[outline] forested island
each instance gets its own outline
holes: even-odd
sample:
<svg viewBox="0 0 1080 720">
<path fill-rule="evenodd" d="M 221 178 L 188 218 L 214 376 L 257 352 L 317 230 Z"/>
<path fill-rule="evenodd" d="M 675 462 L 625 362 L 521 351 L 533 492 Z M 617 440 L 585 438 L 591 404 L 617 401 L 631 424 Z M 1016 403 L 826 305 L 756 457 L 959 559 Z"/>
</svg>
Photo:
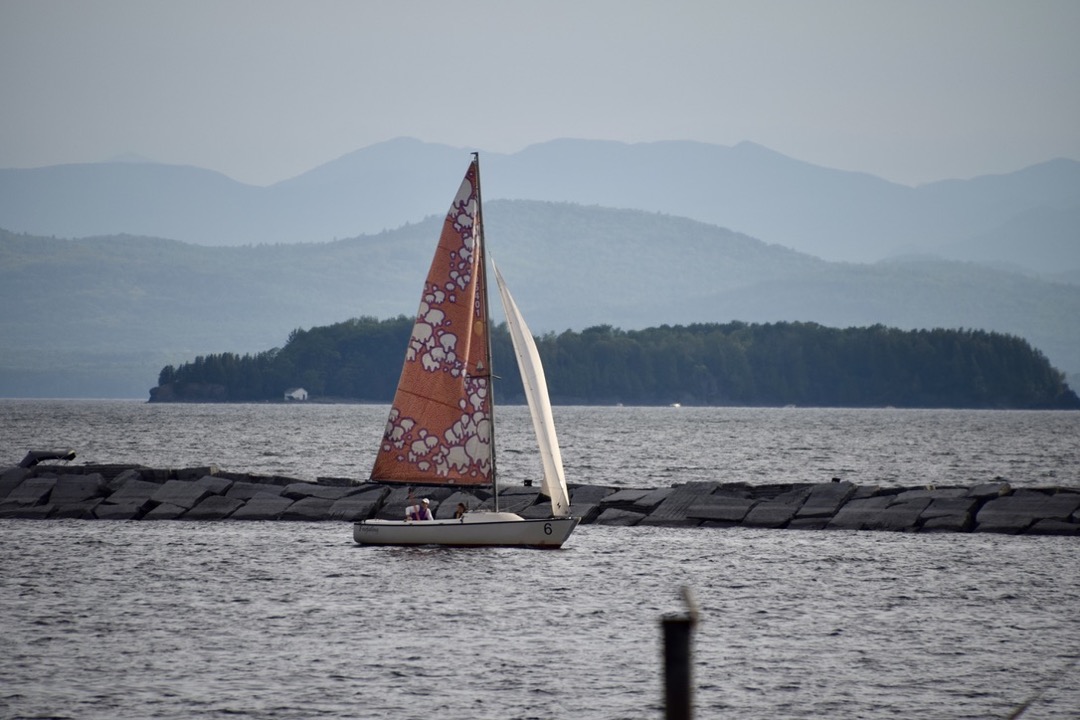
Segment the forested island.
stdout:
<svg viewBox="0 0 1080 720">
<path fill-rule="evenodd" d="M 1080 399 L 1042 353 L 1014 335 L 974 330 L 900 330 L 879 325 L 841 329 L 800 322 L 755 324 L 733 323 L 657 327 L 627 332 L 607 325 L 536 338 L 554 404 L 576 404 L 785 406 L 1080 409 Z M 222 353 L 196 357 L 192 362 L 162 368 L 150 402 L 244 402 L 281 401 L 288 389 L 303 388 L 311 400 L 391 402 L 413 319 L 401 316 L 384 320 L 367 317 L 291 333 L 285 346 L 256 354 Z M 503 324 L 493 329 L 493 363 L 497 376 L 495 392 L 501 402 L 523 402 L 523 394 L 508 332 Z"/>
</svg>

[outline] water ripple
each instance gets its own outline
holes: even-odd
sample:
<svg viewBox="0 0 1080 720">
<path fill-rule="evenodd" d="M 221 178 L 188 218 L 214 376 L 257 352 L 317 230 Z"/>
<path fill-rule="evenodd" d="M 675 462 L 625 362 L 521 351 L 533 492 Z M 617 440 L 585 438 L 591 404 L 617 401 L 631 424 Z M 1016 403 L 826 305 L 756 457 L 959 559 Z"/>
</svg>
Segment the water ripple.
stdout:
<svg viewBox="0 0 1080 720">
<path fill-rule="evenodd" d="M 890 486 L 965 485 L 1004 477 L 1018 486 L 1055 485 L 1080 488 L 1080 412 L 785 408 L 667 408 L 555 407 L 555 414 L 569 482 L 634 487 L 655 487 L 696 480 L 758 484 L 826 481 L 835 476 L 861 484 Z M 250 404 L 224 405 L 154 405 L 133 401 L 0 399 L 0 451 L 15 465 L 30 448 L 75 448 L 80 462 L 141 464 L 153 467 L 198 467 L 213 463 L 226 470 L 313 480 L 317 477 L 367 478 L 384 428 L 387 408 L 377 405 Z M 498 443 L 501 470 L 515 482 L 541 476 L 527 410 L 519 405 L 500 409 Z"/>
<path fill-rule="evenodd" d="M 1075 539 L 1053 538 L 584 527 L 563 552 L 535 552 L 354 547 L 344 524 L 39 522 L 0 520 L 2 584 L 4 702 L 10 714 L 129 718 L 184 718 L 229 715 L 250 718 L 387 716 L 636 718 L 661 714 L 659 617 L 679 608 L 678 587 L 689 584 L 697 595 L 703 617 L 694 642 L 697 703 L 703 713 L 748 718 L 791 717 L 1002 717 L 1077 653 L 1079 589 L 1062 577 L 1076 577 Z M 1031 717 L 1065 719 L 1080 702 L 1075 675 L 1053 685 Z"/>
</svg>

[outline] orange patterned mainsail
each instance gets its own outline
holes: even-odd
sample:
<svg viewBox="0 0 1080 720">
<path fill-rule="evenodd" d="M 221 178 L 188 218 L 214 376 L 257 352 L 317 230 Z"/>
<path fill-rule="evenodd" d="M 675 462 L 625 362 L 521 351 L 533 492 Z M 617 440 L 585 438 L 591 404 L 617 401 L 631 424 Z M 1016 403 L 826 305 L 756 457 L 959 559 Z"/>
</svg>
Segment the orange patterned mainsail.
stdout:
<svg viewBox="0 0 1080 720">
<path fill-rule="evenodd" d="M 381 482 L 476 485 L 491 484 L 493 436 L 490 389 L 488 315 L 484 271 L 478 162 L 473 160 L 444 221 L 437 251 L 428 273 L 393 404 L 370 479 Z"/>
</svg>

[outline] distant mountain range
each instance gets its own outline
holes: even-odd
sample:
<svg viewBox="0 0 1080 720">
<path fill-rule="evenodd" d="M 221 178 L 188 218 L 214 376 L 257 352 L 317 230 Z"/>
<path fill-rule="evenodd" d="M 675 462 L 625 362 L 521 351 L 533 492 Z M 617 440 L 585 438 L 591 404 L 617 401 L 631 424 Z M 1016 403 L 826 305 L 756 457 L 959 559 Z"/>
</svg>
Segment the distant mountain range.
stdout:
<svg viewBox="0 0 1080 720">
<path fill-rule="evenodd" d="M 1080 161 L 1057 159 L 1008 174 L 939 182 L 912 188 L 860 173 L 839 171 L 795 160 L 749 142 L 730 147 L 690 142 L 626 143 L 557 139 L 510 155 L 483 153 L 485 199 L 526 199 L 658 212 L 698 220 L 832 261 L 870 262 L 910 253 L 1008 265 L 1053 279 L 1076 282 L 1080 276 Z M 362 149 L 269 188 L 246 185 L 209 170 L 141 162 L 122 162 L 0 170 L 0 227 L 13 231 L 69 238 L 124 233 L 168 238 L 203 245 L 322 242 L 392 229 L 446 211 L 448 187 L 455 187 L 469 158 L 466 150 L 401 138 Z"/>
<path fill-rule="evenodd" d="M 804 320 L 839 327 L 880 323 L 901 328 L 976 328 L 1016 334 L 1044 352 L 1058 369 L 1080 374 L 1080 162 L 1056 160 L 1010 174 L 908 188 L 867 175 L 814 167 L 751 144 L 726 147 L 681 142 L 637 144 L 562 140 L 538 145 L 513 155 L 482 155 L 488 244 L 536 333 L 606 324 L 632 330 L 665 323 Z M 401 139 L 366 148 L 272 187 L 248 186 L 199 168 L 123 162 L 0 171 L 0 275 L 0 396 L 145 397 L 160 369 L 207 353 L 256 352 L 283 345 L 291 330 L 367 315 L 381 318 L 414 314 L 440 223 L 470 157 L 460 149 Z"/>
<path fill-rule="evenodd" d="M 388 232 L 323 243 L 213 247 L 128 235 L 67 240 L 0 232 L 0 396 L 101 396 L 146 397 L 162 366 L 190 361 L 200 354 L 227 352 L 252 353 L 284 345 L 290 331 L 366 315 L 382 318 L 414 314 L 441 220 L 433 217 Z M 1080 286 L 1048 281 L 990 266 L 922 258 L 899 259 L 867 265 L 830 262 L 711 225 L 662 214 L 560 203 L 502 200 L 485 203 L 490 254 L 496 258 L 534 332 L 541 334 L 604 324 L 627 329 L 698 322 L 807 320 L 838 327 L 884 324 L 901 328 L 975 328 L 1010 333 L 1027 339 L 1063 371 L 1080 371 Z"/>
</svg>

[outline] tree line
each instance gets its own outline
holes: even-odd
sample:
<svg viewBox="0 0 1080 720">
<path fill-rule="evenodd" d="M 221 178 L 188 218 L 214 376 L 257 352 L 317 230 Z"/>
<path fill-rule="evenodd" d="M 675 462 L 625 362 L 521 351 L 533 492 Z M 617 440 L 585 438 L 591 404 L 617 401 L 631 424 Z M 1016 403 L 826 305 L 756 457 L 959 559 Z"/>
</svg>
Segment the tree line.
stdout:
<svg viewBox="0 0 1080 720">
<path fill-rule="evenodd" d="M 978 408 L 1080 408 L 1080 400 L 1044 355 L 1020 337 L 977 330 L 901 330 L 880 325 L 840 329 L 802 322 L 734 323 L 657 327 L 627 332 L 607 325 L 536 338 L 554 404 L 616 404 L 867 406 Z M 413 320 L 403 316 L 386 320 L 363 317 L 328 326 L 294 330 L 283 347 L 252 355 L 228 353 L 200 356 L 190 363 L 162 368 L 152 400 L 220 400 L 233 402 L 280 400 L 287 389 L 303 386 L 311 397 L 378 402 L 392 400 Z M 493 366 L 497 375 L 495 395 L 501 402 L 520 402 L 524 398 L 508 332 L 503 324 L 492 330 Z"/>
</svg>

